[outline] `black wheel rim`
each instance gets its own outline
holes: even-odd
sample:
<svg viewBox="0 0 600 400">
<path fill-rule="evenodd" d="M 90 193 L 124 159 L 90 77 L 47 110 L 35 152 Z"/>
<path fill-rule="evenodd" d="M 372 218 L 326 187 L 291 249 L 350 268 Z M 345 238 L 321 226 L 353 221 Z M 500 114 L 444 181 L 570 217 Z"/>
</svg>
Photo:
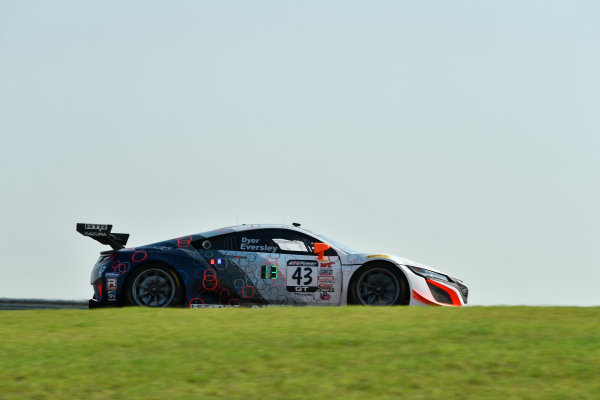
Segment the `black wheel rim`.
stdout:
<svg viewBox="0 0 600 400">
<path fill-rule="evenodd" d="M 356 286 L 356 293 L 359 303 L 364 305 L 387 306 L 395 304 L 399 298 L 400 292 L 400 283 L 397 277 L 389 270 L 382 268 L 375 268 L 367 271 L 360 276 Z"/>
<path fill-rule="evenodd" d="M 140 306 L 159 307 L 166 307 L 171 303 L 175 295 L 175 283 L 171 275 L 162 269 L 148 269 L 136 277 L 132 286 L 132 293 L 134 302 Z"/>
</svg>

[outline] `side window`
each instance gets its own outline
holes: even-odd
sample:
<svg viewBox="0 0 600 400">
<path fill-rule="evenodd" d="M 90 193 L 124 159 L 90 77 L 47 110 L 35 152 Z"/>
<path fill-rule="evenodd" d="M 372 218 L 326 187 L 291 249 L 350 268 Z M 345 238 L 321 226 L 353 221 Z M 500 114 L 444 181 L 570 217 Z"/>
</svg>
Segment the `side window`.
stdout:
<svg viewBox="0 0 600 400">
<path fill-rule="evenodd" d="M 223 250 L 274 253 L 313 255 L 315 239 L 303 233 L 284 229 L 257 229 L 230 233 L 206 239 L 197 240 L 191 243 L 197 250 Z M 332 248 L 325 252 L 325 256 L 337 256 L 337 254 Z"/>
<path fill-rule="evenodd" d="M 307 253 L 314 254 L 314 244 L 317 240 L 305 234 L 298 232 L 294 231 L 282 230 L 289 238 L 295 242 L 303 243 L 307 250 Z M 325 253 L 326 256 L 338 256 L 334 249 L 329 248 Z M 295 254 L 300 254 L 299 252 L 291 250 L 287 251 L 282 248 L 283 252 L 287 253 L 291 252 Z"/>
<path fill-rule="evenodd" d="M 301 254 L 310 255 L 314 254 L 314 247 L 315 239 L 302 233 L 290 230 L 280 229 L 259 229 L 251 231 L 240 232 L 238 242 L 240 251 L 250 251 L 276 253 L 295 254 Z M 326 251 L 326 255 L 335 256 L 338 254 L 332 249 Z"/>
<path fill-rule="evenodd" d="M 202 239 L 192 242 L 192 244 L 196 249 L 201 250 L 239 250 L 239 237 L 237 233 L 230 233 L 223 235 L 217 236 L 207 239 Z"/>
<path fill-rule="evenodd" d="M 314 246 L 315 240 L 307 235 L 302 234 L 298 232 L 286 230 L 280 230 L 280 236 L 283 238 L 278 240 L 284 240 L 283 246 L 280 245 L 282 252 L 289 253 L 293 253 L 297 254 L 302 253 L 314 254 Z"/>
</svg>

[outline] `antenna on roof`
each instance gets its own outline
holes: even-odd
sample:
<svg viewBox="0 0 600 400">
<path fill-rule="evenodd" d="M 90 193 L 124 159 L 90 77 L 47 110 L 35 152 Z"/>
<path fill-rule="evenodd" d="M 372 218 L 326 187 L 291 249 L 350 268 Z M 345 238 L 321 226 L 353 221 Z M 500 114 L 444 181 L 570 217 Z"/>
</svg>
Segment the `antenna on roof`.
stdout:
<svg viewBox="0 0 600 400">
<path fill-rule="evenodd" d="M 298 227 L 302 226 L 301 225 L 300 223 L 294 222 L 293 221 L 293 226 Z"/>
</svg>

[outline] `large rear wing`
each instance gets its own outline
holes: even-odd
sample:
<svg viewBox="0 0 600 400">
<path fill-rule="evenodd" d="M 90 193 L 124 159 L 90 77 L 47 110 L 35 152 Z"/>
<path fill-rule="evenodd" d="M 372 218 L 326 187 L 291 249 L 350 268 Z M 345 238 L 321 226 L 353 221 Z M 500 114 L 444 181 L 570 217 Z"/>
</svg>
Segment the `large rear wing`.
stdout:
<svg viewBox="0 0 600 400">
<path fill-rule="evenodd" d="M 103 244 L 111 246 L 114 250 L 118 250 L 124 248 L 129 238 L 129 234 L 117 233 L 111 233 L 112 225 L 100 224 L 92 224 L 78 223 L 76 226 L 76 230 L 83 235 L 91 238 Z"/>
</svg>

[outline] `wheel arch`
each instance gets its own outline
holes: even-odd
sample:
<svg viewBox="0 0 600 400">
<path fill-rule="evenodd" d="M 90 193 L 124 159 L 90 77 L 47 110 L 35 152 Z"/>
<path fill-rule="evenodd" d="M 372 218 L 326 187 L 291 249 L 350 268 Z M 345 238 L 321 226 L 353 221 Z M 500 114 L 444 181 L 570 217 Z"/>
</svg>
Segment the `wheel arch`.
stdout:
<svg viewBox="0 0 600 400">
<path fill-rule="evenodd" d="M 167 262 L 161 259 L 148 259 L 135 264 L 128 272 L 123 283 L 123 296 L 126 296 L 126 291 L 129 290 L 131 279 L 133 279 L 134 274 L 133 272 L 147 266 L 158 266 L 166 268 L 172 271 L 173 273 L 179 281 L 180 287 L 181 292 L 182 290 L 182 301 L 180 305 L 185 304 L 185 300 L 187 295 L 186 283 L 181 274 L 177 269 Z"/>
<path fill-rule="evenodd" d="M 407 288 L 404 299 L 402 299 L 402 305 L 408 305 L 410 301 L 410 295 L 411 287 L 404 271 L 396 264 L 390 260 L 382 259 L 377 259 L 373 260 L 370 260 L 364 263 L 358 268 L 353 273 L 348 284 L 346 294 L 346 301 L 348 305 L 352 304 L 351 292 L 354 284 L 363 271 L 367 270 L 375 265 L 379 266 L 383 266 L 387 268 L 401 279 L 402 279 Z"/>
</svg>

